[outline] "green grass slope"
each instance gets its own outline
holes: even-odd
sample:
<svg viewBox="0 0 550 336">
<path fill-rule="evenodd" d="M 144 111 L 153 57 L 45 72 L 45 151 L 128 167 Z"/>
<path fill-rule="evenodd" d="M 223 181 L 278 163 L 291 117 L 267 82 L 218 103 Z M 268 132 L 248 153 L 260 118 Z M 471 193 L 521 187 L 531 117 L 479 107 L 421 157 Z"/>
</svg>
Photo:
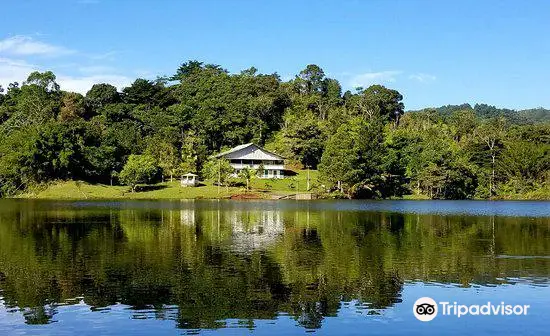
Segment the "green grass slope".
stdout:
<svg viewBox="0 0 550 336">
<path fill-rule="evenodd" d="M 253 179 L 251 183 L 252 190 L 247 191 L 242 187 L 219 187 L 213 184 L 213 181 L 206 181 L 197 187 L 181 187 L 178 180 L 150 185 L 140 185 L 139 191 L 133 192 L 126 186 L 114 186 L 99 184 L 91 184 L 80 181 L 60 181 L 36 188 L 17 197 L 21 198 L 56 199 L 116 199 L 120 198 L 129 199 L 201 199 L 224 198 L 245 193 L 254 195 L 261 198 L 277 198 L 282 196 L 306 191 L 308 171 L 299 171 L 296 176 L 282 179 Z M 320 185 L 317 181 L 318 171 L 310 171 L 310 189 Z"/>
</svg>

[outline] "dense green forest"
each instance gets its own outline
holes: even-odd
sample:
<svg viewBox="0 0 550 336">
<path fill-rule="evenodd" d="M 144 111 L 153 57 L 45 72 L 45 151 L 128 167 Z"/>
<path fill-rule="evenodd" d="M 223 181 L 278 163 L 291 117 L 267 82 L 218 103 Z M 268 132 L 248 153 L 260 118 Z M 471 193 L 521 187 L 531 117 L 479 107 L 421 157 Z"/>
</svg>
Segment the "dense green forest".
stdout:
<svg viewBox="0 0 550 336">
<path fill-rule="evenodd" d="M 114 86 L 104 83 L 95 84 L 85 95 L 61 90 L 52 72 L 33 72 L 21 85 L 12 82 L 6 90 L 0 88 L 0 196 L 11 196 L 48 181 L 73 179 L 96 183 L 132 184 L 137 181 L 154 182 L 186 172 L 202 173 L 211 154 L 242 143 L 254 142 L 286 157 L 288 166 L 295 169 L 306 167 L 319 170 L 321 179 L 316 188 L 337 197 L 368 198 L 397 197 L 408 194 L 418 194 L 437 199 L 494 198 L 518 195 L 535 198 L 548 198 L 550 193 L 550 111 L 542 108 L 522 111 L 495 108 L 484 104 L 449 106 L 405 113 L 402 95 L 398 91 L 379 85 L 343 92 L 339 81 L 327 77 L 319 66 L 309 65 L 291 80 L 283 82 L 277 74 L 261 74 L 253 67 L 234 75 L 218 65 L 190 61 L 182 64 L 173 76 L 154 80 L 138 79 L 119 93 Z"/>
</svg>

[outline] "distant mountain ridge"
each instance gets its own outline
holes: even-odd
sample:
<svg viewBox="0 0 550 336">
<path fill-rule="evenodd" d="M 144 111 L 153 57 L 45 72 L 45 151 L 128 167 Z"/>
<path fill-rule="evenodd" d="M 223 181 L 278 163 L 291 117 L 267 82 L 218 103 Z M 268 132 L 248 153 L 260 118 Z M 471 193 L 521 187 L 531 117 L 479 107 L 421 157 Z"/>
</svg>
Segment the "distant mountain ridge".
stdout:
<svg viewBox="0 0 550 336">
<path fill-rule="evenodd" d="M 476 104 L 472 107 L 469 103 L 458 105 L 446 105 L 435 108 L 427 108 L 419 110 L 415 110 L 407 111 L 408 113 L 413 112 L 419 112 L 431 110 L 435 110 L 444 117 L 448 117 L 454 112 L 462 110 L 473 110 L 478 117 L 484 119 L 499 117 L 503 117 L 512 123 L 517 124 L 529 124 L 550 122 L 550 110 L 541 107 L 521 110 L 517 110 L 502 108 L 498 108 L 494 106 L 486 104 Z"/>
</svg>

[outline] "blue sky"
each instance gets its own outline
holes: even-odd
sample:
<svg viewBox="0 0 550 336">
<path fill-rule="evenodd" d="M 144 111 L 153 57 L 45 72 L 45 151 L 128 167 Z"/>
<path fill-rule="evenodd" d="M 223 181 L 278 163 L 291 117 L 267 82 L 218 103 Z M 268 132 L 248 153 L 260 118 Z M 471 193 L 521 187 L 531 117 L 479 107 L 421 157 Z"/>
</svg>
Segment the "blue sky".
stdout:
<svg viewBox="0 0 550 336">
<path fill-rule="evenodd" d="M 550 1 L 541 0 L 519 1 L 417 1 L 413 0 L 341 1 L 196 1 L 83 0 L 47 1 L 10 1 L 2 5 L 0 33 L 0 84 L 4 86 L 13 81 L 23 81 L 31 70 L 53 70 L 63 89 L 85 93 L 94 82 L 109 82 L 121 88 L 138 77 L 151 78 L 173 74 L 180 63 L 192 59 L 219 64 L 233 73 L 254 66 L 264 73 L 278 72 L 284 80 L 291 78 L 307 65 L 313 63 L 322 67 L 328 76 L 338 79 L 345 89 L 379 83 L 398 90 L 404 95 L 406 108 L 410 109 L 451 104 L 483 102 L 501 107 L 517 108 L 550 107 Z"/>
</svg>

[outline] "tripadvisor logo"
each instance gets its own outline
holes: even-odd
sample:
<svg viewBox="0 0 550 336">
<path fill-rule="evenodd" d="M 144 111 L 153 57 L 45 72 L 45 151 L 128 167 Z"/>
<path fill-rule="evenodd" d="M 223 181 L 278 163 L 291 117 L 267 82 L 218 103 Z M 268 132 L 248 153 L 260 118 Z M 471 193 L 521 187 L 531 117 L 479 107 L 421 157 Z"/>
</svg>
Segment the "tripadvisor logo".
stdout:
<svg viewBox="0 0 550 336">
<path fill-rule="evenodd" d="M 441 309 L 441 315 L 453 315 L 459 318 L 466 315 L 527 315 L 530 305 L 514 305 L 506 304 L 503 302 L 495 305 L 490 302 L 482 305 L 465 305 L 457 304 L 457 302 L 439 302 L 440 307 L 438 305 L 431 297 L 424 297 L 417 299 L 413 306 L 413 312 L 416 318 L 421 321 L 426 322 L 433 320 L 438 314 L 439 308 Z"/>
<path fill-rule="evenodd" d="M 413 308 L 413 312 L 416 318 L 421 321 L 426 322 L 433 320 L 437 316 L 438 312 L 438 307 L 436 302 L 432 298 L 428 297 L 422 297 L 415 301 Z"/>
</svg>

